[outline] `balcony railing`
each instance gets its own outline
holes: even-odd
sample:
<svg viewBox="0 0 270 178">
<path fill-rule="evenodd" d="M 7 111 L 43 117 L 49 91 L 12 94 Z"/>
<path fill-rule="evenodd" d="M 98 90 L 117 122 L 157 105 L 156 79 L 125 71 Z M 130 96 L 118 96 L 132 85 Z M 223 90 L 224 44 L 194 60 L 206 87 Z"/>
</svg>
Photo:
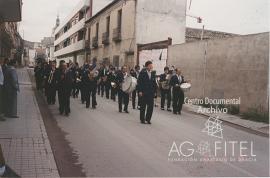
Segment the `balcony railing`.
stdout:
<svg viewBox="0 0 270 178">
<path fill-rule="evenodd" d="M 109 44 L 109 32 L 105 32 L 104 34 L 103 32 L 102 39 L 102 44 L 107 45 Z"/>
<path fill-rule="evenodd" d="M 98 37 L 93 37 L 92 40 L 92 47 L 94 48 L 98 48 Z"/>
<path fill-rule="evenodd" d="M 113 41 L 118 42 L 122 41 L 121 40 L 121 30 L 118 26 L 118 28 L 115 28 L 113 31 Z"/>
</svg>

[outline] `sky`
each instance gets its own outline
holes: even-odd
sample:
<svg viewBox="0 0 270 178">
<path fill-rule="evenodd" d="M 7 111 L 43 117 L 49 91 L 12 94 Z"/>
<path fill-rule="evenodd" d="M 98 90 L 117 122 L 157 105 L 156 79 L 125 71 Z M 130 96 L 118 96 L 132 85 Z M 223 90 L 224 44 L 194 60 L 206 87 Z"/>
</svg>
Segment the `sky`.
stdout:
<svg viewBox="0 0 270 178">
<path fill-rule="evenodd" d="M 202 17 L 204 23 L 198 24 L 195 18 L 187 17 L 187 27 L 202 28 L 203 24 L 207 29 L 239 34 L 243 35 L 248 34 L 259 33 L 269 31 L 269 12 L 270 4 L 269 0 L 192 0 L 191 9 L 187 8 L 187 14 L 189 15 Z M 69 14 L 79 1 L 80 0 L 23 0 L 22 19 L 19 30 L 23 38 L 30 41 L 40 42 L 43 37 L 51 36 L 53 26 L 54 27 L 57 14 L 60 16 L 60 22 Z M 187 6 L 189 7 L 190 0 L 187 0 Z M 97 0 L 100 1 L 109 1 L 107 0 Z"/>
</svg>

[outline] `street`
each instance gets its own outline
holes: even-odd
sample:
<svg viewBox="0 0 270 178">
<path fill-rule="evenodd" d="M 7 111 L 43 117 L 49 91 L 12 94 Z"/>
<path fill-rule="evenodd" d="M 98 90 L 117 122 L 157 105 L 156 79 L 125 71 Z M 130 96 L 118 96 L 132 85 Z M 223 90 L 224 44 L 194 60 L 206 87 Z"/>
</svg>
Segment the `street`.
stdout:
<svg viewBox="0 0 270 178">
<path fill-rule="evenodd" d="M 119 177 L 123 176 L 136 177 L 157 176 L 161 177 L 180 176 L 269 176 L 268 168 L 269 164 L 268 160 L 269 156 L 268 138 L 260 136 L 223 124 L 223 141 L 245 141 L 254 143 L 253 154 L 256 154 L 256 160 L 244 162 L 228 162 L 182 161 L 169 161 L 168 156 L 173 143 L 179 143 L 187 141 L 197 144 L 203 140 L 212 141 L 221 140 L 221 139 L 209 136 L 202 132 L 207 118 L 187 112 L 183 112 L 182 116 L 177 116 L 156 108 L 153 116 L 152 125 L 142 125 L 139 121 L 139 111 L 130 109 L 130 114 L 119 113 L 117 103 L 103 98 L 97 97 L 98 105 L 97 110 L 87 109 L 81 104 L 79 99 L 71 99 L 71 113 L 69 117 L 59 115 L 57 106 L 50 106 L 49 108 L 58 125 L 65 133 L 70 146 L 78 157 L 78 163 L 82 164 L 83 170 L 87 176 L 106 177 Z M 234 157 L 240 157 L 238 151 Z M 198 155 L 198 153 L 193 154 Z"/>
</svg>

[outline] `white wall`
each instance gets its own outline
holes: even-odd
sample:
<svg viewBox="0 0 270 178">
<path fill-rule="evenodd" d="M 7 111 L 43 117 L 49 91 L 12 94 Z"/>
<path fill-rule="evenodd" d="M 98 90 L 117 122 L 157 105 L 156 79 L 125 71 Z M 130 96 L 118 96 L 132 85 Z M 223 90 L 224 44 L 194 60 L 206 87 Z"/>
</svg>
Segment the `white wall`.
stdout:
<svg viewBox="0 0 270 178">
<path fill-rule="evenodd" d="M 165 49 L 160 49 L 146 50 L 140 51 L 139 56 L 139 64 L 141 68 L 143 68 L 146 62 L 150 60 L 151 62 L 152 60 L 153 64 L 154 69 L 157 73 L 157 75 L 162 75 L 160 74 L 164 73 L 164 67 L 168 66 L 167 65 L 167 54 L 168 50 L 167 48 Z"/>
<path fill-rule="evenodd" d="M 137 44 L 142 44 L 160 41 L 167 40 L 169 36 L 173 39 L 172 42 L 174 44 L 180 44 L 185 42 L 186 13 L 186 0 L 137 0 L 137 4 L 136 27 L 136 38 Z"/>
</svg>

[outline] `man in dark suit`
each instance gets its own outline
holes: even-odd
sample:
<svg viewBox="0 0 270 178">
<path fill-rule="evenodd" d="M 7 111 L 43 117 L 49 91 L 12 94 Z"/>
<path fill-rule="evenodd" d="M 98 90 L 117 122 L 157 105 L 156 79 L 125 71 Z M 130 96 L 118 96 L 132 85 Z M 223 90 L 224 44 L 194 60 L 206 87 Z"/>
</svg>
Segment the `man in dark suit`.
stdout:
<svg viewBox="0 0 270 178">
<path fill-rule="evenodd" d="M 92 100 L 92 109 L 96 109 L 97 104 L 96 97 L 97 86 L 98 76 L 95 76 L 95 73 L 93 71 L 89 71 L 88 76 L 86 79 L 86 108 L 89 108 L 90 106 L 90 97 Z"/>
<path fill-rule="evenodd" d="M 147 61 L 145 65 L 146 69 L 141 71 L 141 72 L 138 79 L 138 87 L 139 95 L 141 98 L 140 118 L 142 124 L 146 124 L 145 123 L 146 120 L 148 124 L 151 124 L 151 120 L 154 106 L 154 98 L 156 94 L 157 87 L 156 78 L 155 72 L 151 71 L 153 70 L 153 64 L 151 61 Z M 147 107 L 147 112 L 146 110 Z"/>
<path fill-rule="evenodd" d="M 116 96 L 117 92 L 116 88 L 111 86 L 112 81 L 114 83 L 116 83 L 116 78 L 115 67 L 111 66 L 110 69 L 110 71 L 108 75 L 108 81 L 107 81 L 110 86 L 109 86 L 111 90 L 111 100 L 116 101 Z"/>
<path fill-rule="evenodd" d="M 176 75 L 174 75 L 171 79 L 170 84 L 173 88 L 173 113 L 177 115 L 178 114 L 182 115 L 181 114 L 182 108 L 184 101 L 184 93 L 180 86 L 184 83 L 186 82 L 184 78 L 185 77 L 181 75 L 182 73 L 180 69 L 176 69 Z"/>
<path fill-rule="evenodd" d="M 104 95 L 104 93 L 108 95 L 109 95 L 109 91 L 107 90 L 106 92 L 106 85 L 107 79 L 108 75 L 107 77 L 108 71 L 105 65 L 106 64 L 103 64 L 100 69 L 99 72 L 99 76 L 101 80 L 100 85 L 101 97 L 103 97 Z M 110 96 L 105 96 L 107 97 L 108 97 Z"/>
<path fill-rule="evenodd" d="M 48 73 L 46 78 L 47 94 L 47 101 L 49 105 L 53 105 L 55 104 L 56 96 L 56 90 L 57 88 L 56 83 L 57 79 L 55 78 L 57 78 L 56 73 L 56 62 L 54 61 L 51 62 L 51 67 L 49 72 Z"/>
<path fill-rule="evenodd" d="M 165 110 L 164 108 L 166 99 L 167 101 L 167 111 L 171 112 L 171 108 L 170 110 L 171 104 L 171 88 L 169 84 L 170 80 L 170 75 L 172 74 L 169 74 L 169 67 L 165 67 L 164 70 L 164 74 L 162 74 L 161 73 L 159 82 L 161 83 L 161 89 L 160 87 L 161 95 L 161 110 Z M 163 82 L 167 84 L 166 85 L 162 85 Z"/>
<path fill-rule="evenodd" d="M 58 83 L 59 102 L 60 106 L 59 108 L 60 114 L 66 113 L 65 114 L 67 117 L 70 113 L 71 112 L 70 107 L 70 99 L 72 87 L 74 80 L 72 73 L 67 67 L 67 64 L 65 63 L 63 63 L 62 66 L 60 73 L 60 77 Z"/>
<path fill-rule="evenodd" d="M 124 109 L 125 113 L 129 113 L 128 109 L 129 99 L 129 94 L 124 92 L 122 89 L 122 85 L 126 77 L 128 77 L 128 70 L 126 66 L 123 66 L 121 70 L 121 71 L 118 72 L 116 76 L 116 81 L 118 92 L 118 100 L 119 108 L 119 112 L 122 113 L 122 106 L 124 103 Z"/>
</svg>

